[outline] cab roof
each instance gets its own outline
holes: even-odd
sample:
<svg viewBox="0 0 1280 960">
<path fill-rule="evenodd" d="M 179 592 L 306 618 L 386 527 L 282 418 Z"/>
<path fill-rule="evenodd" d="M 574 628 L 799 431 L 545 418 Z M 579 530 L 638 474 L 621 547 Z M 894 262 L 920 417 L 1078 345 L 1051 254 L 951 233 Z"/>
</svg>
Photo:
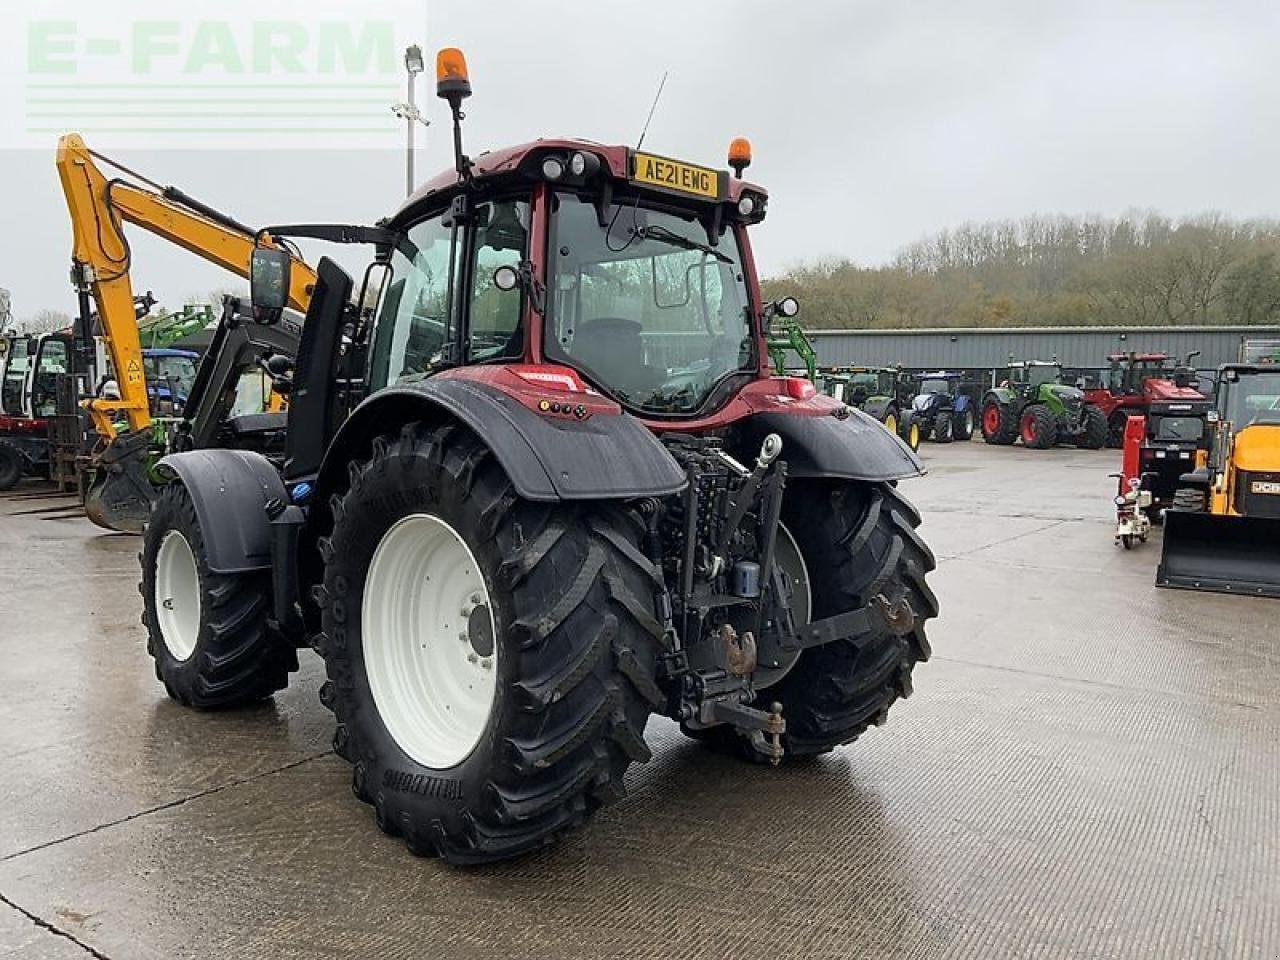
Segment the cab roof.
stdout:
<svg viewBox="0 0 1280 960">
<path fill-rule="evenodd" d="M 584 139 L 568 138 L 547 138 L 488 151 L 472 158 L 472 179 L 480 184 L 514 174 L 531 154 L 546 152 L 562 152 L 568 154 L 579 151 L 595 154 L 601 161 L 602 168 L 614 180 L 628 182 L 630 174 L 630 158 L 634 149 L 624 145 L 607 145 Z M 417 213 L 423 207 L 435 207 L 432 201 L 456 192 L 462 187 L 457 172 L 450 167 L 423 183 L 400 207 L 388 222 L 394 223 Z M 720 202 L 737 202 L 744 191 L 748 191 L 767 198 L 767 190 L 753 183 L 730 176 L 725 177 L 728 187 Z M 721 168 L 705 167 L 720 173 Z M 690 198 L 685 202 L 698 203 L 696 199 Z"/>
</svg>

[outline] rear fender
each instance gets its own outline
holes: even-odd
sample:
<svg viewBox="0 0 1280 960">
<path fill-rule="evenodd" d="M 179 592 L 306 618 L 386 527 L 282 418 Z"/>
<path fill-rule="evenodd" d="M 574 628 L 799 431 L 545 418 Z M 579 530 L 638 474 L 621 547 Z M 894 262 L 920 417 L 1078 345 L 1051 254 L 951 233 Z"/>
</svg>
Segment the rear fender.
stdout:
<svg viewBox="0 0 1280 960">
<path fill-rule="evenodd" d="M 984 407 L 993 401 L 1001 406 L 1009 406 L 1013 404 L 1015 399 L 1014 392 L 1008 389 L 1002 388 L 996 388 L 985 392 L 982 403 Z"/>
<path fill-rule="evenodd" d="M 741 422 L 742 439 L 749 449 L 756 449 L 768 434 L 775 433 L 784 441 L 781 457 L 786 463 L 788 476 L 804 478 L 833 478 L 877 482 L 896 480 L 925 475 L 926 471 L 921 461 L 900 438 L 888 432 L 882 424 L 862 410 L 850 409 L 848 417 L 840 418 L 832 415 L 805 416 L 783 413 L 765 413 L 754 415 Z"/>
<path fill-rule="evenodd" d="M 208 568 L 216 574 L 237 574 L 268 569 L 272 564 L 270 503 L 274 513 L 288 503 L 286 489 L 277 470 L 266 457 L 251 451 L 220 449 L 205 449 L 172 454 L 162 458 L 157 466 L 162 476 L 170 475 L 185 486 L 191 497 L 205 542 Z"/>
</svg>

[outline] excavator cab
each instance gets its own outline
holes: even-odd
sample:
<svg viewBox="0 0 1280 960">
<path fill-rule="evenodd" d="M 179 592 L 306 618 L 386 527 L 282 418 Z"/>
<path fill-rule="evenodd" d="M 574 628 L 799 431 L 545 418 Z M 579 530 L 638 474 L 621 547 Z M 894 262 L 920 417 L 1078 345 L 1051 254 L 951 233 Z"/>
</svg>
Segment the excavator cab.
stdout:
<svg viewBox="0 0 1280 960">
<path fill-rule="evenodd" d="M 1212 428 L 1206 465 L 1182 476 L 1172 509 L 1167 513 L 1162 560 L 1157 575 L 1157 586 L 1280 597 L 1280 364 L 1233 364 L 1220 367 L 1217 378 L 1217 402 L 1209 417 Z"/>
</svg>

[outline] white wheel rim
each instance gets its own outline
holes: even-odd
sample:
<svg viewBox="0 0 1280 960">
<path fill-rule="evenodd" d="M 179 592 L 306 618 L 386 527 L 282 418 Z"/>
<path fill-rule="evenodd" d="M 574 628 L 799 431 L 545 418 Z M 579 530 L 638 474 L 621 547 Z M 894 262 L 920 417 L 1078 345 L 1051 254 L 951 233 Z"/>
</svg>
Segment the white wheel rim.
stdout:
<svg viewBox="0 0 1280 960">
<path fill-rule="evenodd" d="M 172 530 L 164 535 L 156 556 L 155 567 L 154 600 L 158 625 L 166 647 L 174 658 L 180 661 L 188 660 L 194 652 L 199 635 L 201 616 L 201 601 L 199 576 L 194 555 L 189 543 L 180 531 Z"/>
<path fill-rule="evenodd" d="M 488 591 L 476 560 L 465 541 L 448 523 L 433 515 L 418 513 L 402 518 L 389 529 L 378 544 L 370 564 L 363 595 L 361 631 L 364 665 L 375 707 L 394 742 L 414 761 L 433 770 L 454 767 L 472 753 L 487 729 L 497 688 L 498 660 L 495 624 Z"/>
</svg>

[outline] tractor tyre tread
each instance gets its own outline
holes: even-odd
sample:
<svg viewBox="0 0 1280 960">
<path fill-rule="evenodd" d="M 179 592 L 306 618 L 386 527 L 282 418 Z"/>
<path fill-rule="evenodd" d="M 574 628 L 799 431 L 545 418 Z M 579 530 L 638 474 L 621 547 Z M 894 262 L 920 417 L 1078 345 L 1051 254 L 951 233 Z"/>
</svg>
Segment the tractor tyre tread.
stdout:
<svg viewBox="0 0 1280 960">
<path fill-rule="evenodd" d="M 1083 412 L 1083 429 L 1074 439 L 1076 446 L 1082 449 L 1094 450 L 1103 449 L 1107 444 L 1110 433 L 1109 425 L 1106 417 L 1100 408 L 1093 404 L 1085 404 Z"/>
<path fill-rule="evenodd" d="M 982 429 L 984 441 L 989 444 L 996 445 L 1011 445 L 1015 443 L 1018 437 L 1019 424 L 1015 409 L 1010 406 L 993 400 L 984 404 L 982 412 Z M 993 431 L 988 430 L 989 411 L 994 407 L 998 416 L 998 427 Z"/>
<path fill-rule="evenodd" d="M 339 753 L 353 763 L 353 793 L 374 808 L 376 824 L 386 833 L 401 836 L 414 855 L 435 855 L 455 865 L 507 859 L 547 845 L 582 823 L 600 806 L 624 796 L 623 773 L 632 762 L 650 759 L 642 733 L 661 695 L 656 677 L 664 630 L 651 611 L 661 572 L 639 548 L 642 528 L 631 513 L 615 505 L 537 503 L 520 499 L 496 457 L 472 432 L 455 426 L 412 425 L 374 441 L 370 459 L 352 464 L 350 487 L 337 496 L 336 523 L 326 539 L 321 633 L 317 642 L 332 687 L 326 699 L 337 720 Z M 367 564 L 380 532 L 402 514 L 436 510 L 465 538 L 486 574 L 499 633 L 499 686 L 488 728 L 472 754 L 446 771 L 420 765 L 404 754 L 383 726 L 365 678 L 360 627 L 360 606 Z"/>
<path fill-rule="evenodd" d="M 264 700 L 287 686 L 290 673 L 298 669 L 297 650 L 271 630 L 269 623 L 272 585 L 270 571 L 239 574 L 215 574 L 208 569 L 204 540 L 190 494 L 181 482 L 173 482 L 160 490 L 146 526 L 140 558 L 142 566 L 143 623 L 148 633 L 147 649 L 154 661 L 156 674 L 171 698 L 184 705 L 199 709 L 214 709 L 238 706 Z M 187 540 L 196 562 L 201 595 L 201 625 L 194 652 L 185 660 L 177 660 L 165 644 L 156 613 L 155 560 L 163 535 L 177 529 Z"/>
<path fill-rule="evenodd" d="M 857 739 L 869 726 L 883 724 L 893 703 L 912 692 L 911 675 L 915 665 L 930 658 L 925 622 L 938 614 L 938 602 L 925 577 L 936 566 L 935 557 L 916 531 L 921 516 L 892 483 L 871 484 L 815 480 L 788 484 L 804 490 L 784 503 L 784 521 L 804 553 L 813 591 L 815 619 L 829 616 L 860 606 L 878 594 L 910 603 L 917 622 L 904 637 L 878 631 L 840 639 L 806 651 L 780 682 L 759 692 L 755 706 L 766 711 L 775 700 L 783 705 L 786 731 L 782 736 L 784 762 L 825 753 Z M 722 726 L 706 730 L 686 732 L 718 749 L 755 762 L 768 762 L 747 740 Z"/>
<path fill-rule="evenodd" d="M 1031 449 L 1049 449 L 1057 443 L 1057 422 L 1055 416 L 1044 404 L 1036 403 L 1025 407 L 1020 418 L 1020 425 L 1019 430 L 1021 434 L 1021 422 L 1028 417 L 1032 418 L 1034 428 L 1033 433 L 1033 438 L 1029 443 L 1024 434 L 1023 439 L 1024 445 Z"/>
</svg>

